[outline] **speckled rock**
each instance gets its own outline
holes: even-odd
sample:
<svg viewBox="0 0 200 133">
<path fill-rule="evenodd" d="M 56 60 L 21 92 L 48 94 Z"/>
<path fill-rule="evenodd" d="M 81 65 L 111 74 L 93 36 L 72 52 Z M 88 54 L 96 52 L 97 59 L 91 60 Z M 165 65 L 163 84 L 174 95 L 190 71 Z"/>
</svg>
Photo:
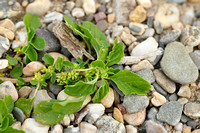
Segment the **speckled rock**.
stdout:
<svg viewBox="0 0 200 133">
<path fill-rule="evenodd" d="M 160 124 L 157 123 L 151 120 L 147 121 L 145 124 L 146 128 L 146 132 L 149 133 L 167 133 L 166 129 Z"/>
<path fill-rule="evenodd" d="M 181 87 L 178 92 L 178 94 L 177 92 L 178 96 L 189 98 L 191 97 L 191 91 L 189 87 L 185 85 L 186 86 L 181 86 Z"/>
<path fill-rule="evenodd" d="M 200 118 L 200 104 L 198 103 L 194 103 L 191 102 L 187 103 L 184 107 L 184 114 L 192 118 Z"/>
<path fill-rule="evenodd" d="M 198 69 L 190 57 L 187 53 L 182 43 L 177 42 L 173 42 L 169 44 L 168 44 L 165 49 L 164 55 L 161 61 L 161 67 L 164 73 L 172 80 L 178 83 L 183 84 L 188 84 L 193 82 L 197 79 L 199 74 Z"/>
<path fill-rule="evenodd" d="M 96 133 L 97 131 L 97 127 L 96 127 L 93 125 L 89 123 L 85 122 L 81 122 L 79 126 L 80 130 L 80 133 Z"/>
</svg>

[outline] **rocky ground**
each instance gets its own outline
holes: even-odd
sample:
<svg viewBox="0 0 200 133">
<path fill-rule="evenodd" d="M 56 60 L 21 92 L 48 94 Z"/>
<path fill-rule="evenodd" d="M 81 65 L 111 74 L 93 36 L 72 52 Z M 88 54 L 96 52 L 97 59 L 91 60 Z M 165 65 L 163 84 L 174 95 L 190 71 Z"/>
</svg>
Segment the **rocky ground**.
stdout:
<svg viewBox="0 0 200 133">
<path fill-rule="evenodd" d="M 98 0 L 15 0 L 0 0 L 0 71 L 4 71 L 8 66 L 6 55 L 14 56 L 12 51 L 16 48 L 21 47 L 26 39 L 26 31 L 23 22 L 23 17 L 26 12 L 40 16 L 42 25 L 36 32 L 36 36 L 42 36 L 46 41 L 46 48 L 39 52 L 39 62 L 44 53 L 49 53 L 57 57 L 59 53 L 64 55 L 70 60 L 74 60 L 73 56 L 68 52 L 66 48 L 62 47 L 59 41 L 54 35 L 52 31 L 53 26 L 52 22 L 55 20 L 63 21 L 63 15 L 66 15 L 76 22 L 90 21 L 96 24 L 101 31 L 104 32 L 107 37 L 108 42 L 112 44 L 115 38 L 125 43 L 125 56 L 118 65 L 114 65 L 113 68 L 127 69 L 132 71 L 139 75 L 149 82 L 152 86 L 147 96 L 130 95 L 125 96 L 112 84 L 109 92 L 105 98 L 98 104 L 91 103 L 91 96 L 87 97 L 84 108 L 79 112 L 65 116 L 62 122 L 52 126 L 44 125 L 35 121 L 33 113 L 31 116 L 25 116 L 20 108 L 14 108 L 13 114 L 16 120 L 12 126 L 17 129 L 21 129 L 29 133 L 79 133 L 126 133 L 141 133 L 145 132 L 150 133 L 200 133 L 200 84 L 199 80 L 200 58 L 200 0 Z M 31 97 L 34 87 L 28 86 L 21 88 L 17 90 L 13 83 L 9 81 L 5 81 L 0 86 L 0 99 L 7 95 L 11 95 L 14 101 L 21 97 Z M 66 95 L 63 90 L 64 88 L 55 84 L 49 83 L 47 88 L 38 91 L 34 103 L 34 107 L 41 101 L 52 99 L 65 99 Z M 39 70 L 39 67 L 31 69 L 25 70 L 32 73 Z M 25 76 L 28 73 L 24 72 Z"/>
</svg>

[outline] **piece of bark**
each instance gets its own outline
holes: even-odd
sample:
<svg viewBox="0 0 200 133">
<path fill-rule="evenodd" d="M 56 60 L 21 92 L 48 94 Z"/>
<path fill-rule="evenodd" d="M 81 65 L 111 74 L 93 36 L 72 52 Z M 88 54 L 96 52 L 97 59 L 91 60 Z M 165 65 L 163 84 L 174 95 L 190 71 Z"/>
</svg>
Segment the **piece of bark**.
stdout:
<svg viewBox="0 0 200 133">
<path fill-rule="evenodd" d="M 60 41 L 61 45 L 65 48 L 67 48 L 70 53 L 76 58 L 82 58 L 83 54 L 84 55 L 88 58 L 92 60 L 94 60 L 94 59 L 83 47 L 77 38 L 75 37 L 74 36 L 71 29 L 66 26 L 65 23 L 61 22 L 57 20 L 53 21 L 53 30 L 54 34 Z"/>
</svg>

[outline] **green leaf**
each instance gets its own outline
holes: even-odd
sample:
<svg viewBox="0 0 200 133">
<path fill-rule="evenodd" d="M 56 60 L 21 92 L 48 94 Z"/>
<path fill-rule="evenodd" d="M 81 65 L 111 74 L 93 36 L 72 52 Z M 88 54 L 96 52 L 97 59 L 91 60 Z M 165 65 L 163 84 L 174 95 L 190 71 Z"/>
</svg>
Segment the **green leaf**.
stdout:
<svg viewBox="0 0 200 133">
<path fill-rule="evenodd" d="M 66 114 L 58 113 L 54 112 L 52 109 L 53 104 L 56 102 L 59 102 L 56 100 L 52 100 L 48 101 L 43 101 L 41 102 L 35 107 L 34 112 L 37 116 L 36 119 L 36 121 L 42 122 L 41 123 L 49 125 L 53 125 L 58 123 L 63 120 L 63 119 L 65 115 Z"/>
<path fill-rule="evenodd" d="M 14 123 L 14 119 L 12 115 L 10 114 L 8 114 L 4 117 L 6 117 L 10 120 L 9 121 L 8 125 L 10 126 Z"/>
<path fill-rule="evenodd" d="M 46 72 L 44 76 L 44 80 L 50 79 L 51 75 L 51 73 L 50 72 Z"/>
<path fill-rule="evenodd" d="M 35 49 L 30 46 L 29 47 L 26 52 L 28 57 L 31 61 L 37 61 L 37 56 L 38 58 L 37 51 L 36 53 Z"/>
<path fill-rule="evenodd" d="M 22 51 L 24 53 L 26 53 L 29 47 L 30 46 L 23 46 Z"/>
<path fill-rule="evenodd" d="M 33 79 L 30 81 L 31 85 L 37 85 L 38 83 L 38 81 Z"/>
<path fill-rule="evenodd" d="M 75 64 L 69 61 L 64 61 L 63 64 L 65 66 L 69 69 L 74 69 L 75 68 Z"/>
<path fill-rule="evenodd" d="M 45 45 L 45 40 L 41 37 L 37 37 L 32 41 L 31 45 L 38 50 L 43 50 L 44 49 L 46 44 Z"/>
<path fill-rule="evenodd" d="M 42 59 L 46 64 L 53 65 L 54 61 L 54 58 L 48 54 L 45 54 L 42 58 Z"/>
<path fill-rule="evenodd" d="M 103 61 L 104 63 L 106 61 L 109 49 L 110 48 L 103 48 L 103 46 L 100 50 L 99 54 L 99 58 L 98 59 Z"/>
<path fill-rule="evenodd" d="M 0 126 L 0 131 L 4 131 L 8 128 L 9 124 L 9 118 L 8 117 L 4 117 Z"/>
<path fill-rule="evenodd" d="M 113 74 L 111 75 L 118 73 L 120 71 L 122 71 L 118 68 L 116 69 L 112 68 L 108 68 L 107 71 L 108 74 Z"/>
<path fill-rule="evenodd" d="M 0 101 L 0 113 L 2 116 L 3 118 L 7 113 L 8 115 L 8 109 L 5 103 L 1 98 Z"/>
<path fill-rule="evenodd" d="M 72 100 L 65 100 L 61 102 L 58 102 L 54 103 L 53 108 L 52 106 L 54 112 L 65 114 L 72 114 L 79 111 L 85 99 L 85 97 L 79 97 L 81 98 L 77 98 Z"/>
<path fill-rule="evenodd" d="M 140 95 L 146 95 L 146 92 L 144 91 L 148 91 L 150 89 L 151 85 L 145 80 L 136 74 L 128 70 L 122 70 L 120 71 L 114 75 L 110 77 L 109 77 L 117 86 L 125 95 L 129 95 L 133 93 Z"/>
<path fill-rule="evenodd" d="M 8 55 L 5 57 L 7 57 L 9 64 L 13 66 L 18 64 L 18 61 L 14 58 Z"/>
<path fill-rule="evenodd" d="M 63 63 L 64 59 L 60 57 L 58 57 L 55 63 L 55 69 L 59 71 L 61 71 L 63 67 Z"/>
<path fill-rule="evenodd" d="M 23 67 L 21 66 L 16 66 L 18 67 L 14 67 L 10 73 L 14 78 L 18 78 L 18 77 L 22 76 L 23 72 Z"/>
<path fill-rule="evenodd" d="M 105 65 L 103 61 L 99 60 L 98 60 L 91 62 L 90 67 L 97 67 L 105 69 Z"/>
<path fill-rule="evenodd" d="M 21 87 L 28 85 L 27 84 L 24 80 L 23 78 L 19 77 L 17 80 L 17 84 Z"/>
<path fill-rule="evenodd" d="M 64 92 L 69 95 L 72 96 L 86 96 L 94 93 L 97 80 L 98 79 L 94 79 L 93 81 L 86 82 L 80 81 L 75 84 L 76 85 L 71 85 L 65 86 L 65 88 Z"/>
<path fill-rule="evenodd" d="M 88 64 L 86 63 L 82 60 L 79 58 L 76 59 L 76 60 L 78 63 L 77 69 L 79 69 L 86 68 L 83 66 L 86 66 Z"/>
<path fill-rule="evenodd" d="M 95 94 L 92 100 L 94 102 L 92 103 L 97 103 L 101 101 L 107 94 L 109 91 L 109 86 L 106 80 L 102 79 L 102 83 L 100 87 Z"/>
<path fill-rule="evenodd" d="M 122 42 L 118 43 L 117 44 L 117 40 L 115 40 L 114 43 L 114 45 L 111 52 L 109 54 L 108 60 L 106 64 L 106 66 L 111 66 L 115 64 L 116 64 L 121 61 L 121 60 L 124 56 L 124 44 Z"/>
<path fill-rule="evenodd" d="M 40 20 L 38 16 L 31 15 L 30 13 L 26 13 L 26 15 L 24 17 L 24 22 L 27 32 L 28 30 L 28 28 L 32 28 L 36 30 L 36 29 L 40 27 Z"/>
<path fill-rule="evenodd" d="M 35 34 L 35 32 L 34 28 L 30 27 L 29 26 L 27 33 L 27 39 L 29 43 L 33 38 Z"/>
<path fill-rule="evenodd" d="M 14 102 L 11 96 L 9 95 L 10 96 L 5 96 L 4 99 L 4 103 L 6 104 L 8 111 L 8 113 L 11 113 L 14 107 Z"/>
<path fill-rule="evenodd" d="M 26 55 L 25 57 L 25 64 L 27 64 L 31 62 L 31 61 Z"/>
<path fill-rule="evenodd" d="M 24 131 L 15 129 L 10 126 L 4 131 L 1 131 L 0 133 L 26 133 Z"/>
<path fill-rule="evenodd" d="M 20 100 L 19 98 L 15 104 L 15 107 L 17 107 L 21 109 L 26 115 L 29 115 L 31 112 L 34 100 L 34 99 L 35 98 L 31 99 L 20 98 Z"/>
<path fill-rule="evenodd" d="M 56 81 L 56 73 L 54 71 L 53 73 L 50 80 L 51 83 L 55 83 Z"/>
</svg>

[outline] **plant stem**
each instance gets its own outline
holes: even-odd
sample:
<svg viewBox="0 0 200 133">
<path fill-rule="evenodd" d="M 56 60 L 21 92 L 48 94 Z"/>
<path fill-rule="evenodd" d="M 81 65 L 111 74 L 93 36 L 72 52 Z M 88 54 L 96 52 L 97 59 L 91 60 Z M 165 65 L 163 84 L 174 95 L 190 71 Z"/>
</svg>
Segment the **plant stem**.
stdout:
<svg viewBox="0 0 200 133">
<path fill-rule="evenodd" d="M 16 78 L 12 78 L 0 77 L 0 79 L 2 82 L 6 81 L 10 81 L 15 84 L 17 83 L 17 79 Z M 35 77 L 25 77 L 27 78 L 23 78 L 25 82 L 30 82 L 32 79 L 33 78 Z"/>
<path fill-rule="evenodd" d="M 33 97 L 35 97 L 40 86 L 40 83 L 38 83 L 36 87 L 36 89 L 34 93 Z"/>
</svg>

